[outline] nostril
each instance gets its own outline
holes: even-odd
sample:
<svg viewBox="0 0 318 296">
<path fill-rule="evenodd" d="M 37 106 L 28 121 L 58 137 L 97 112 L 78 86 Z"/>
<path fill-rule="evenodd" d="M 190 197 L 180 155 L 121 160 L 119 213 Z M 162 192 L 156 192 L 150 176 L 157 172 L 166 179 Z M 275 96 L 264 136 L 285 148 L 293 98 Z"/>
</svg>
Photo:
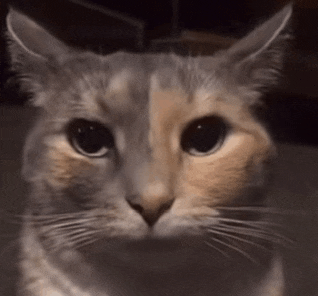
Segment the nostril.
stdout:
<svg viewBox="0 0 318 296">
<path fill-rule="evenodd" d="M 158 211 L 158 216 L 160 216 L 171 208 L 172 204 L 173 204 L 173 200 L 169 200 L 171 201 L 167 201 L 166 203 L 162 204 Z"/>
<path fill-rule="evenodd" d="M 126 199 L 128 203 L 131 207 L 132 208 L 136 211 L 142 215 L 142 214 L 144 211 L 144 209 L 141 204 L 140 197 L 139 199 L 138 195 L 129 195 L 131 196 L 127 196 Z"/>
<path fill-rule="evenodd" d="M 144 211 L 144 209 L 141 205 L 128 202 L 133 209 L 142 215 L 143 215 Z"/>
</svg>

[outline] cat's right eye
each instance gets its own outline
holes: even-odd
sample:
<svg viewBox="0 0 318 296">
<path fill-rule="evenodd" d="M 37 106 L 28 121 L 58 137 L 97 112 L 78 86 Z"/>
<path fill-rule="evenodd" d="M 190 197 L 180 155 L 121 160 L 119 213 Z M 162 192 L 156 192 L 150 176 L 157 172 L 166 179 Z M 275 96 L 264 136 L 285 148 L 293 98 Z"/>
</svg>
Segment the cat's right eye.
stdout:
<svg viewBox="0 0 318 296">
<path fill-rule="evenodd" d="M 75 119 L 69 123 L 66 129 L 67 136 L 70 143 L 75 150 L 80 153 L 86 156 L 93 157 L 103 157 L 107 155 L 115 146 L 115 141 L 112 133 L 110 129 L 99 123 L 94 121 L 90 121 L 83 119 Z"/>
</svg>

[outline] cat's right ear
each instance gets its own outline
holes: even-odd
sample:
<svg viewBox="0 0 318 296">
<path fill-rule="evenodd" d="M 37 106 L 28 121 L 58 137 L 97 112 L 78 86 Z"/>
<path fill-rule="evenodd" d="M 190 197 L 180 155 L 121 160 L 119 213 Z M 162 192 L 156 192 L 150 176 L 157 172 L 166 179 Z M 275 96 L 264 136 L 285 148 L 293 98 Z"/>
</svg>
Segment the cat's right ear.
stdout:
<svg viewBox="0 0 318 296">
<path fill-rule="evenodd" d="M 55 59 L 67 54 L 71 51 L 69 47 L 55 37 L 32 19 L 18 11 L 11 8 L 10 9 L 6 19 L 9 39 L 18 46 L 11 50 L 10 54 L 15 58 L 21 54 L 25 55 L 34 60 L 42 60 Z"/>
<path fill-rule="evenodd" d="M 33 95 L 33 103 L 38 106 L 43 105 L 43 98 L 37 97 L 39 94 L 44 93 L 49 81 L 54 73 L 54 66 L 63 60 L 73 52 L 74 54 L 74 49 L 68 46 L 51 34 L 34 20 L 22 13 L 10 7 L 10 9 L 6 19 L 8 43 L 8 49 L 10 56 L 12 69 L 19 74 L 20 84 L 23 90 Z"/>
</svg>

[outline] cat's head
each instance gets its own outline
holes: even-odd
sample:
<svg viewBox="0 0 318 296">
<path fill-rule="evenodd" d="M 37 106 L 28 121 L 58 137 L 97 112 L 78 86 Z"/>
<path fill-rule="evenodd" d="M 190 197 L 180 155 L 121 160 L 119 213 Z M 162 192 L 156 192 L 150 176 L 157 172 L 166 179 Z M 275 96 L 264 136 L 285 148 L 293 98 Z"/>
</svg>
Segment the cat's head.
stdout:
<svg viewBox="0 0 318 296">
<path fill-rule="evenodd" d="M 265 167 L 273 155 L 274 147 L 267 132 L 251 111 L 265 89 L 273 86 L 282 67 L 284 51 L 288 38 L 287 29 L 291 14 L 291 6 L 286 6 L 283 10 L 227 50 L 210 57 L 185 58 L 170 54 L 139 54 L 117 53 L 106 56 L 71 48 L 56 38 L 33 20 L 17 11 L 11 9 L 7 18 L 12 64 L 22 77 L 22 82 L 33 95 L 33 102 L 43 110 L 40 119 L 29 137 L 26 147 L 24 162 L 24 177 L 32 183 L 31 208 L 40 217 L 58 217 L 56 223 L 66 222 L 60 230 L 64 235 L 63 242 L 50 227 L 42 229 L 42 235 L 55 239 L 62 245 L 80 246 L 86 240 L 93 241 L 93 237 L 108 237 L 123 239 L 141 239 L 148 236 L 159 237 L 170 237 L 200 235 L 212 224 L 219 224 L 224 211 L 228 213 L 235 208 L 258 204 L 263 197 Z M 66 220 L 70 225 L 69 234 L 81 223 L 90 230 L 89 235 L 77 237 L 77 242 L 67 233 Z"/>
</svg>

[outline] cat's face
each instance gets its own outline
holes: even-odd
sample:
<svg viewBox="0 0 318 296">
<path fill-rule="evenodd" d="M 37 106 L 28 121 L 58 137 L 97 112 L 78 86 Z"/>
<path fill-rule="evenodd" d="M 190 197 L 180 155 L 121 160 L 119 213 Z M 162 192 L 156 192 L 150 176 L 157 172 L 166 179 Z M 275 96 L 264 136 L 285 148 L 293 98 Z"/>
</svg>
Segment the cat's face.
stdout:
<svg viewBox="0 0 318 296">
<path fill-rule="evenodd" d="M 263 165 L 269 158 L 272 147 L 266 132 L 250 113 L 248 105 L 243 104 L 231 94 L 219 89 L 218 81 L 212 80 L 201 84 L 199 78 L 196 86 L 191 90 L 182 87 L 177 71 L 166 69 L 164 79 L 176 80 L 165 86 L 160 75 L 155 72 L 150 75 L 133 69 L 122 69 L 107 79 L 102 75 L 98 76 L 93 72 L 71 81 L 72 94 L 68 89 L 63 88 L 64 95 L 58 91 L 52 95 L 62 101 L 68 100 L 64 107 L 57 106 L 56 110 L 44 118 L 33 140 L 39 147 L 36 156 L 37 160 L 29 158 L 30 165 L 41 159 L 38 167 L 33 166 L 33 178 L 48 187 L 51 194 L 41 197 L 53 214 L 61 210 L 55 208 L 56 204 L 68 204 L 62 211 L 87 208 L 98 211 L 107 221 L 107 227 L 112 226 L 111 236 L 128 236 L 132 237 L 148 235 L 150 230 L 142 215 L 160 235 L 164 233 L 173 235 L 177 232 L 198 232 L 197 227 L 205 223 L 205 217 L 212 217 L 216 214 L 215 207 L 238 203 L 256 186 L 262 185 Z M 169 67 L 176 67 L 174 57 L 169 57 Z M 139 58 L 132 55 L 124 54 L 128 59 Z M 143 214 L 133 207 L 142 207 Z M 178 58 L 179 63 L 190 63 Z M 31 147 L 29 152 L 30 156 L 35 149 Z M 115 62 L 117 56 L 112 57 Z"/>
<path fill-rule="evenodd" d="M 51 219 L 39 227 L 39 236 L 53 244 L 77 248 L 83 244 L 102 239 L 134 240 L 204 236 L 208 226 L 219 223 L 224 209 L 239 206 L 258 204 L 261 198 L 266 166 L 272 156 L 274 148 L 266 131 L 252 114 L 253 105 L 260 95 L 260 87 L 267 86 L 273 79 L 272 70 L 280 64 L 281 53 L 277 49 L 284 38 L 282 33 L 291 13 L 285 9 L 255 33 L 243 40 L 227 52 L 211 58 L 185 58 L 172 55 L 143 55 L 119 53 L 104 57 L 90 53 L 74 52 L 44 31 L 45 37 L 57 42 L 56 52 L 45 54 L 44 49 L 28 43 L 29 39 L 22 40 L 24 55 L 29 56 L 22 71 L 28 72 L 35 95 L 35 103 L 43 107 L 43 115 L 29 137 L 25 155 L 25 175 L 33 185 L 33 193 L 30 199 L 34 216 L 40 219 Z M 19 31 L 19 18 L 28 23 L 33 21 L 12 11 L 9 29 Z M 85 228 L 87 233 L 80 235 L 76 232 Z M 18 58 L 13 45 L 13 61 Z M 54 221 L 58 227 L 52 228 L 49 221 Z"/>
</svg>

